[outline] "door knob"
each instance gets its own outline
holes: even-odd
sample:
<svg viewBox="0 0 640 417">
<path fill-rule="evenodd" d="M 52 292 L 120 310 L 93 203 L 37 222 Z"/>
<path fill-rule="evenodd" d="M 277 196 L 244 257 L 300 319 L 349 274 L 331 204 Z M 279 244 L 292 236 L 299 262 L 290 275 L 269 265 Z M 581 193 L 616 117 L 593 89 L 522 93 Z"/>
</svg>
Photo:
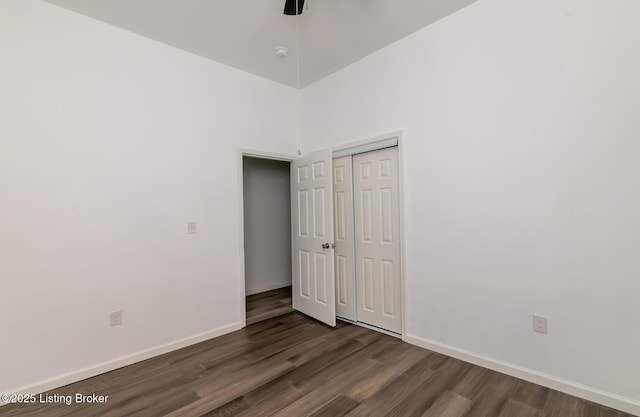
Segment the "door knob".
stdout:
<svg viewBox="0 0 640 417">
<path fill-rule="evenodd" d="M 330 248 L 330 244 L 328 243 L 324 243 L 323 245 L 322 243 L 322 248 L 325 249 L 326 249 Z"/>
</svg>

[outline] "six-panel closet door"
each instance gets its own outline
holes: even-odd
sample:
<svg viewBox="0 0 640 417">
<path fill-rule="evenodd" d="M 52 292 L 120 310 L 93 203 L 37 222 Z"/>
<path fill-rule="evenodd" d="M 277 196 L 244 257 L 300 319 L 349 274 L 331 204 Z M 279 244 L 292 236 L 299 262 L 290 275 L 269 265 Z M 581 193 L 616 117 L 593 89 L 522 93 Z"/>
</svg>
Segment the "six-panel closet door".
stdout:
<svg viewBox="0 0 640 417">
<path fill-rule="evenodd" d="M 336 312 L 338 316 L 398 333 L 402 333 L 402 308 L 400 272 L 399 172 L 397 147 L 392 147 L 333 160 L 334 173 L 334 209 L 336 292 Z"/>
<path fill-rule="evenodd" d="M 397 147 L 354 155 L 353 159 L 355 232 L 357 320 L 372 325 L 397 333 L 402 332 L 400 264 L 400 242 L 398 158 Z"/>
</svg>

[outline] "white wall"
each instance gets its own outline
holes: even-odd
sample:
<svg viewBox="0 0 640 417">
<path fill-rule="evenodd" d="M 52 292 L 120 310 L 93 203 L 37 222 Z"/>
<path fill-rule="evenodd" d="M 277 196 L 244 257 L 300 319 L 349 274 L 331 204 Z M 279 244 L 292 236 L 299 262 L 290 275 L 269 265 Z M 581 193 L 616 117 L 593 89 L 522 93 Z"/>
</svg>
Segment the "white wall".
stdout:
<svg viewBox="0 0 640 417">
<path fill-rule="evenodd" d="M 303 152 L 403 128 L 408 335 L 416 340 L 445 345 L 640 401 L 639 310 L 640 229 L 639 159 L 640 51 L 639 3 L 632 0 L 589 2 L 574 0 L 483 0 L 303 90 Z M 4 318 L 0 343 L 0 393 L 175 341 L 240 326 L 240 232 L 237 146 L 293 154 L 296 127 L 284 122 L 296 109 L 298 92 L 35 0 L 0 1 L 0 317 Z M 530 332 L 533 311 L 550 316 L 550 333 L 546 336 Z M 108 312 L 123 309 L 125 325 L 109 328 Z M 186 221 L 198 221 L 198 235 L 186 235 Z"/>
<path fill-rule="evenodd" d="M 197 335 L 209 336 L 241 326 L 240 253 L 239 163 L 237 146 L 289 154 L 295 152 L 295 128 L 284 122 L 294 110 L 297 91 L 178 50 L 36 0 L 3 0 L 0 4 L 0 264 L 2 335 L 0 339 L 0 393 L 39 383 L 45 380 Z M 110 328 L 108 312 L 119 309 L 124 311 L 124 326 Z M 186 235 L 186 222 L 198 221 L 198 235 Z"/>
<path fill-rule="evenodd" d="M 482 0 L 303 90 L 305 111 L 303 153 L 403 128 L 404 182 L 406 238 L 407 332 L 411 341 L 484 356 L 570 383 L 588 390 L 602 390 L 640 413 L 640 331 L 640 278 L 640 76 L 640 3 L 634 0 L 594 1 L 568 0 Z M 532 333 L 532 313 L 549 315 L 549 335 Z"/>
<path fill-rule="evenodd" d="M 245 272 L 245 293 L 249 295 L 292 285 L 291 238 L 290 163 L 283 161 L 244 157 L 243 171 Z"/>
</svg>

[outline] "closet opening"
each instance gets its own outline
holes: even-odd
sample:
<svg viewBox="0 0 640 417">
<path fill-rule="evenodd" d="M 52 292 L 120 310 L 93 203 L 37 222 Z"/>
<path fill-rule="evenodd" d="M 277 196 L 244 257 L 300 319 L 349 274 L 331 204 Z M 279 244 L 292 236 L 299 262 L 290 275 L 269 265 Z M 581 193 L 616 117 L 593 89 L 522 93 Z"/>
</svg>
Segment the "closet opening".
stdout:
<svg viewBox="0 0 640 417">
<path fill-rule="evenodd" d="M 246 326 L 293 311 L 291 295 L 292 274 L 291 227 L 290 161 L 263 158 L 243 155 L 242 160 L 244 263 Z"/>
</svg>

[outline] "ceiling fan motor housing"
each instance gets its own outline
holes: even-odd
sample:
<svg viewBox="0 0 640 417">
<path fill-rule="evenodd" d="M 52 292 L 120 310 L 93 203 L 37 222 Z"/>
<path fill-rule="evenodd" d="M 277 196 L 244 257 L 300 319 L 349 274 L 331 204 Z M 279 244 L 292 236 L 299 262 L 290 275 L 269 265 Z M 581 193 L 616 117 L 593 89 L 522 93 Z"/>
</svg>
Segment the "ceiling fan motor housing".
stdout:
<svg viewBox="0 0 640 417">
<path fill-rule="evenodd" d="M 284 10 L 284 14 L 289 15 L 297 15 L 302 14 L 303 9 L 305 0 L 286 0 Z"/>
</svg>

